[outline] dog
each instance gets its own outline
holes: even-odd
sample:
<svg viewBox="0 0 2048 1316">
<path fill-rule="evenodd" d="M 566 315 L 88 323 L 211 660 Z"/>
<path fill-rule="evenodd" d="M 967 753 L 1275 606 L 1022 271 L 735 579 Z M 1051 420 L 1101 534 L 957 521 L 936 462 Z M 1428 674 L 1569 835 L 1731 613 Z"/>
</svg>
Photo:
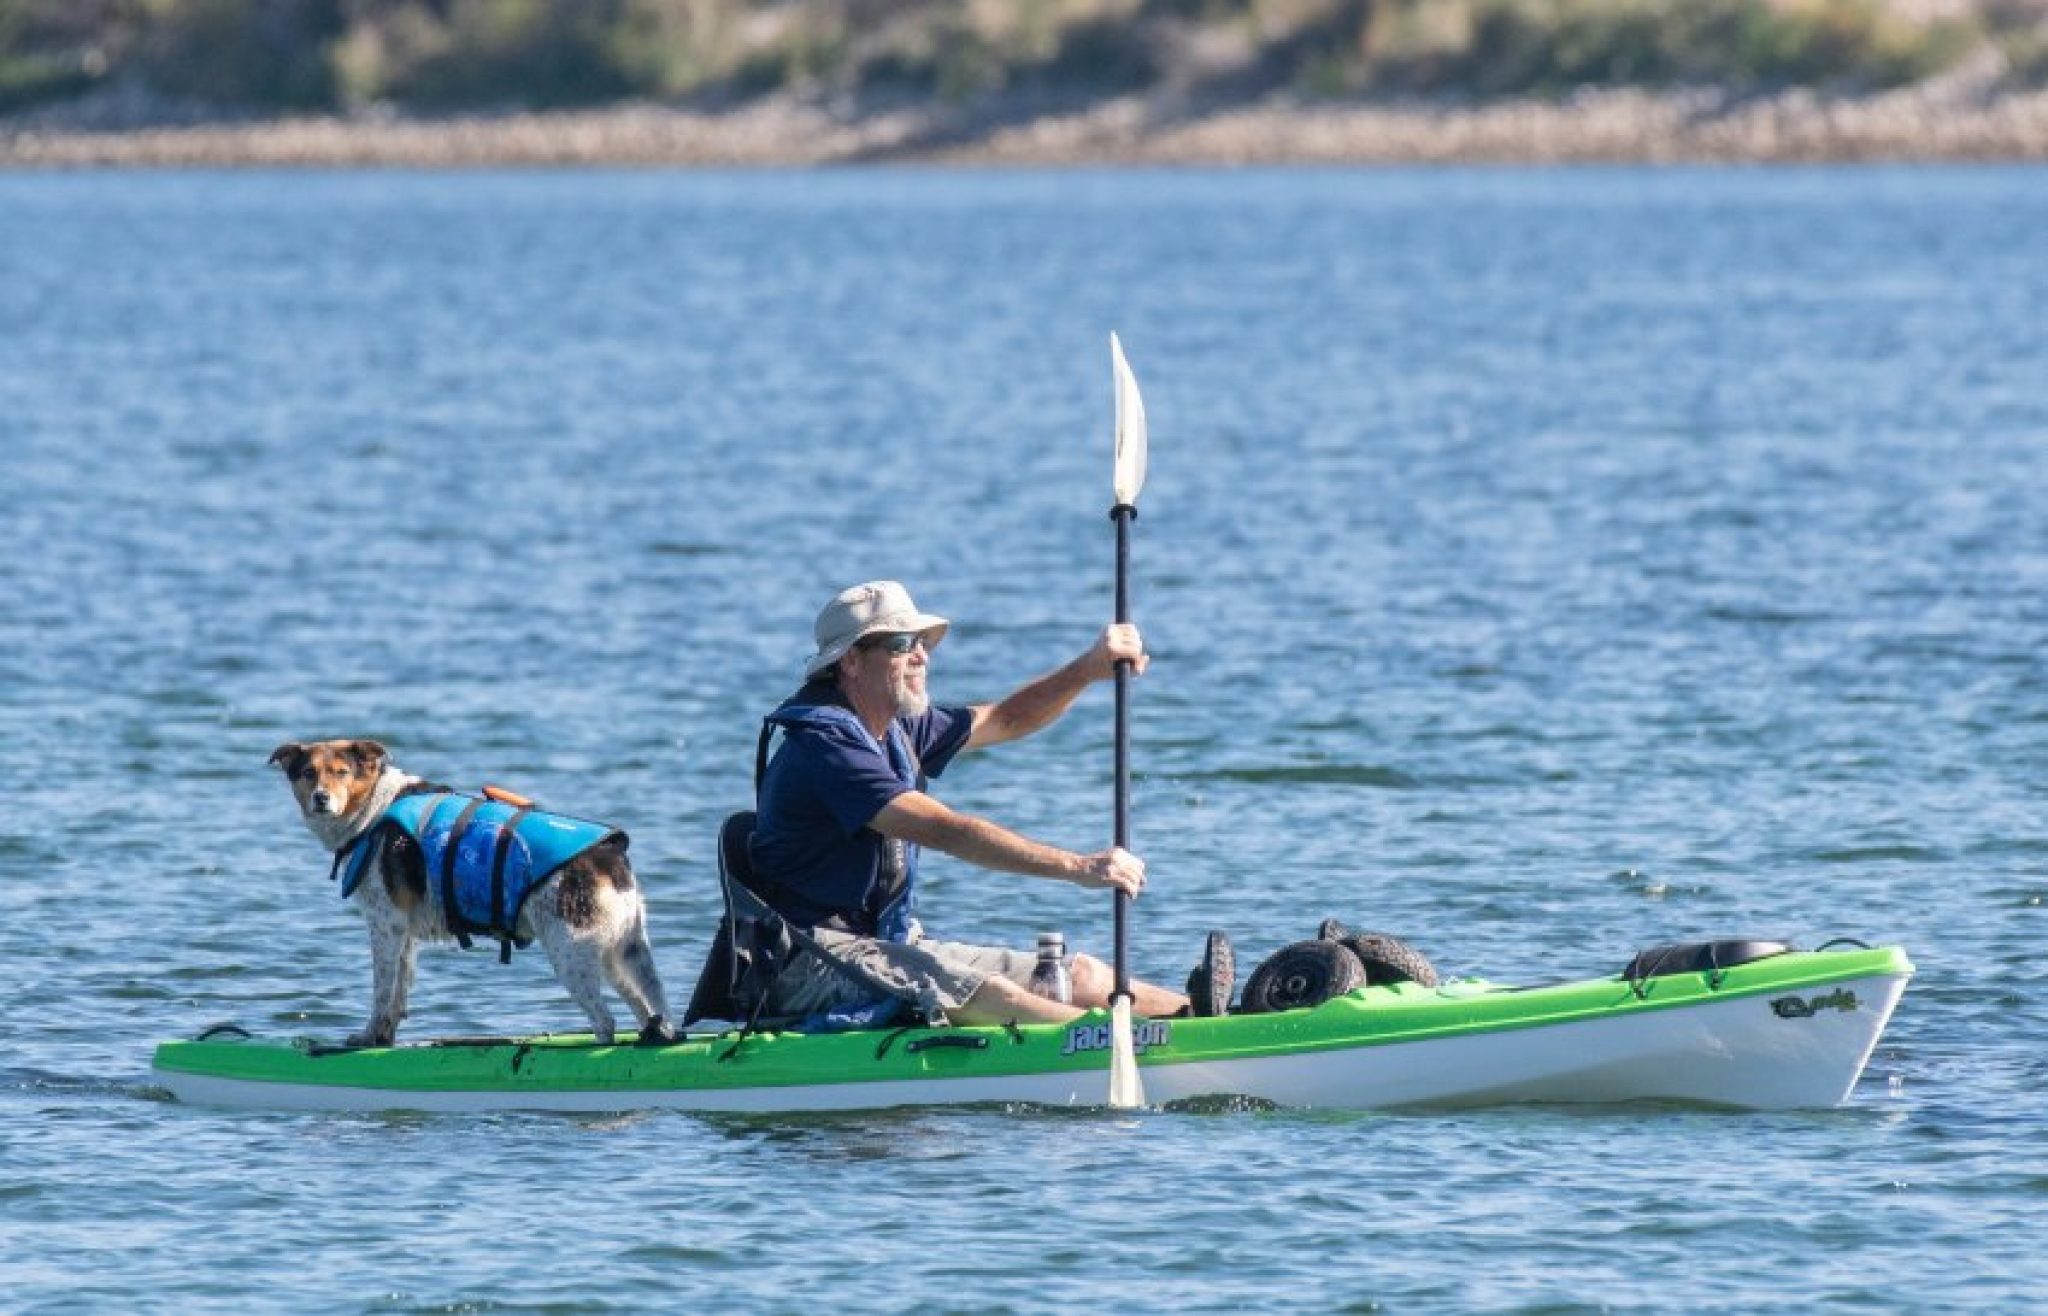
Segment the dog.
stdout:
<svg viewBox="0 0 2048 1316">
<path fill-rule="evenodd" d="M 269 757 L 289 782 L 306 827 L 334 859 L 333 875 L 349 874 L 342 894 L 353 899 L 366 917 L 372 958 L 373 1002 L 368 1024 L 346 1040 L 353 1047 L 390 1046 L 405 1015 L 419 942 L 456 940 L 467 946 L 469 932 L 498 937 L 506 948 L 538 939 L 563 986 L 588 1017 L 598 1042 L 611 1044 L 617 1030 L 600 985 L 607 981 L 632 1011 L 644 1043 L 674 1040 L 675 1032 L 646 931 L 644 902 L 619 831 L 539 813 L 525 820 L 566 833 L 573 855 L 552 868 L 543 842 L 542 858 L 503 840 L 522 825 L 523 812 L 506 821 L 507 806 L 476 812 L 485 803 L 398 770 L 383 745 L 370 739 L 283 743 Z M 470 890 L 453 885 L 454 854 L 482 847 L 487 856 L 496 842 L 491 897 L 505 917 L 482 921 L 464 910 Z M 501 900 L 496 885 L 511 849 L 531 882 L 523 897 Z M 435 819 L 456 818 L 453 829 L 430 832 L 421 820 L 416 833 L 399 820 L 422 815 Z M 429 851 L 437 841 L 443 863 L 429 873 Z M 472 824 L 472 815 L 501 820 L 499 830 Z M 495 800 L 524 805 L 517 797 L 486 791 Z"/>
</svg>

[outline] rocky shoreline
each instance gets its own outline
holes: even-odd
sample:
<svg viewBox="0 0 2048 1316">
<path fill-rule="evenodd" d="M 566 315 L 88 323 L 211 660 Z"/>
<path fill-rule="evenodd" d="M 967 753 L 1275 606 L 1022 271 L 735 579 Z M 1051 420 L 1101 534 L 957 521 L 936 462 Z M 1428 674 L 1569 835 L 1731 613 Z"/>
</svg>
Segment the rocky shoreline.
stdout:
<svg viewBox="0 0 2048 1316">
<path fill-rule="evenodd" d="M 855 108 L 793 98 L 769 98 L 717 112 L 638 104 L 588 111 L 478 115 L 433 119 L 390 114 L 226 121 L 198 112 L 100 105 L 0 120 L 0 168 L 181 167 L 477 167 L 648 166 L 740 167 L 880 163 L 1037 166 L 1083 164 L 1242 165 L 1286 164 L 2027 161 L 2048 159 L 2048 91 L 2008 90 L 1993 69 L 1964 69 L 1936 80 L 1877 95 L 1838 99 L 1803 89 L 1750 97 L 1709 89 L 1681 91 L 1589 90 L 1560 101 L 1525 100 L 1475 105 L 1308 102 L 1281 96 L 1251 103 L 1197 104 L 1164 93 L 1067 106 Z"/>
</svg>

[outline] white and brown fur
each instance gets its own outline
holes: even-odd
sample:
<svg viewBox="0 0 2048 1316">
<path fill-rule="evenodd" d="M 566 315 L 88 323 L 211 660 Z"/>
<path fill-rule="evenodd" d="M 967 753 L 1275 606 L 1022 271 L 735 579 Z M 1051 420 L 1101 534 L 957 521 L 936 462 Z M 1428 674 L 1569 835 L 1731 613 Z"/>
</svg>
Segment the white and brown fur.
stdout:
<svg viewBox="0 0 2048 1316">
<path fill-rule="evenodd" d="M 667 1040 L 675 1036 L 646 932 L 644 902 L 622 844 L 609 840 L 585 851 L 533 890 L 519 914 L 519 936 L 539 941 L 563 986 L 588 1016 L 599 1042 L 613 1042 L 616 1025 L 600 990 L 607 980 L 632 1011 L 644 1040 Z M 372 953 L 373 1003 L 368 1025 L 347 1040 L 350 1046 L 389 1046 L 406 1014 L 419 942 L 453 940 L 418 844 L 395 829 L 387 829 L 352 897 L 365 915 Z M 392 802 L 403 795 L 444 789 L 399 770 L 376 740 L 336 740 L 281 745 L 269 758 L 284 771 L 309 830 L 331 854 L 339 853 L 376 824 Z"/>
</svg>

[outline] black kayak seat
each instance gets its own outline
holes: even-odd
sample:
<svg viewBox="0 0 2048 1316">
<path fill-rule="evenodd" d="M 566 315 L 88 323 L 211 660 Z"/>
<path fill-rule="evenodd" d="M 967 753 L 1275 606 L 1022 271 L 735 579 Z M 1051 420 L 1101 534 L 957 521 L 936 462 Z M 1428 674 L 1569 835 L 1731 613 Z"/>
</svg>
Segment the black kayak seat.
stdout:
<svg viewBox="0 0 2048 1316">
<path fill-rule="evenodd" d="M 749 845 L 757 817 L 752 810 L 730 814 L 720 826 L 717 847 L 718 869 L 723 906 L 722 915 L 683 1021 L 685 1026 L 702 1019 L 745 1019 L 765 994 L 789 952 L 789 937 L 781 919 L 755 891 Z"/>
<path fill-rule="evenodd" d="M 717 850 L 723 913 L 683 1021 L 683 1027 L 704 1019 L 746 1021 L 746 1032 L 797 1023 L 798 1018 L 762 1014 L 777 977 L 801 955 L 810 954 L 876 997 L 901 996 L 903 990 L 822 949 L 808 931 L 792 925 L 763 898 L 751 859 L 750 842 L 758 818 L 752 810 L 731 813 L 720 826 Z M 942 1016 L 924 1020 L 933 1027 L 944 1021 Z"/>
<path fill-rule="evenodd" d="M 718 839 L 718 858 L 722 882 L 737 881 L 747 888 L 752 888 L 754 876 L 750 851 L 750 843 L 756 820 L 756 814 L 750 810 L 732 813 L 721 824 Z"/>
</svg>

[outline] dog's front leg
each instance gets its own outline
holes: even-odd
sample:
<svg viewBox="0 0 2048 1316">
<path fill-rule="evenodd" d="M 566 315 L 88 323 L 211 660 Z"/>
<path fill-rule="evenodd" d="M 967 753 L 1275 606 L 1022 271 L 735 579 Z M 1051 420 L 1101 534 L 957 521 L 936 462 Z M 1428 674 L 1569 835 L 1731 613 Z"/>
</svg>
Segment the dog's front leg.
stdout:
<svg viewBox="0 0 2048 1316">
<path fill-rule="evenodd" d="M 365 910 L 370 942 L 373 976 L 371 1017 L 365 1028 L 347 1039 L 350 1046 L 389 1046 L 404 1015 L 407 992 L 412 974 L 414 953 L 413 941 L 401 915 L 388 907 Z"/>
</svg>

